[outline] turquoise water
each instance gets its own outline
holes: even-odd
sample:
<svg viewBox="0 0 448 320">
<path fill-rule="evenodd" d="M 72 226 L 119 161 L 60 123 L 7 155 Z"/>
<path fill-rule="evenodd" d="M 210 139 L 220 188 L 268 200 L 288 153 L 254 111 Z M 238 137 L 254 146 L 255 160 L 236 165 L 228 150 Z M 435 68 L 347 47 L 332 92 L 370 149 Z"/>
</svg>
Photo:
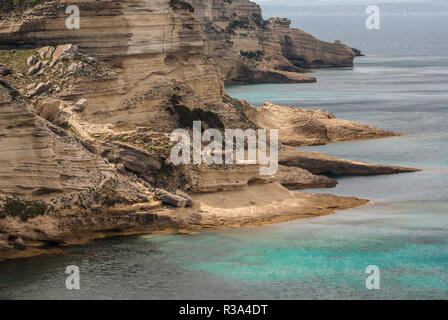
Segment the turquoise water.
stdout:
<svg viewBox="0 0 448 320">
<path fill-rule="evenodd" d="M 448 63 L 446 58 L 388 58 L 371 57 L 358 60 L 355 69 L 321 70 L 315 73 L 321 81 L 313 85 L 277 85 L 273 84 L 229 87 L 229 93 L 258 105 L 266 99 L 277 103 L 330 109 L 339 117 L 375 124 L 384 128 L 409 133 L 395 138 L 333 144 L 306 148 L 345 158 L 422 168 L 423 172 L 388 176 L 340 178 L 337 188 L 311 191 L 361 197 L 373 200 L 371 205 L 327 216 L 262 227 L 201 232 L 195 235 L 155 235 L 101 240 L 87 246 L 68 248 L 63 256 L 43 257 L 0 264 L 0 298 L 15 299 L 31 298 L 46 299 L 117 299 L 230 299 L 448 299 L 448 160 L 447 101 Z M 81 270 L 81 291 L 65 290 L 65 267 L 76 264 Z M 380 290 L 367 290 L 365 268 L 373 264 L 380 268 Z"/>
</svg>

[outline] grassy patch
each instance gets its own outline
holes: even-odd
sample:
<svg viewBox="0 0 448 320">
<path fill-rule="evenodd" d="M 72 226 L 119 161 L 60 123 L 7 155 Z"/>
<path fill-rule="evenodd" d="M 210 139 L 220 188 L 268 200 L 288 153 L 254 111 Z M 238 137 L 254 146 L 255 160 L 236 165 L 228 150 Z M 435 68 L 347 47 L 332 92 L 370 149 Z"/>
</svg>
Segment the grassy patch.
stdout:
<svg viewBox="0 0 448 320">
<path fill-rule="evenodd" d="M 31 201 L 21 200 L 16 197 L 6 197 L 0 207 L 0 218 L 13 217 L 17 217 L 24 222 L 41 215 L 44 215 L 48 209 L 46 203 L 42 201 Z"/>
<path fill-rule="evenodd" d="M 117 204 L 130 204 L 130 201 L 124 197 L 120 195 L 117 191 L 107 187 L 102 187 L 99 191 L 95 192 L 94 196 L 94 200 L 98 203 L 100 203 L 105 206 L 108 207 L 112 207 L 116 205 Z"/>
<path fill-rule="evenodd" d="M 27 64 L 27 58 L 38 53 L 33 49 L 31 50 L 0 50 L 0 63 L 7 65 L 9 68 L 13 69 L 17 72 L 20 72 L 25 74 L 28 70 L 29 66 Z"/>
<path fill-rule="evenodd" d="M 143 149 L 148 152 L 164 157 L 168 157 L 173 144 L 170 141 L 169 136 L 147 133 L 126 133 L 124 134 L 115 135 L 105 134 L 95 134 L 91 135 L 92 139 L 103 141 L 119 142 L 135 146 Z"/>
<path fill-rule="evenodd" d="M 75 127 L 71 126 L 70 126 L 68 130 L 70 132 L 76 136 L 80 138 L 81 138 L 81 134 L 79 132 Z"/>
</svg>

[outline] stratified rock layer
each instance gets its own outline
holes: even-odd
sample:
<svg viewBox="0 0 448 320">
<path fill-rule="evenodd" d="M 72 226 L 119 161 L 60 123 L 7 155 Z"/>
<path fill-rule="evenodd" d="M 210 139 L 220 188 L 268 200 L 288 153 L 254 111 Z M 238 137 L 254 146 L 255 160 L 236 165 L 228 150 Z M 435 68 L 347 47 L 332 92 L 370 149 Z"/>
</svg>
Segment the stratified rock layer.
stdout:
<svg viewBox="0 0 448 320">
<path fill-rule="evenodd" d="M 298 167 L 306 170 L 316 175 L 341 175 L 362 176 L 388 174 L 418 172 L 418 169 L 396 166 L 383 165 L 379 164 L 374 164 L 358 161 L 340 159 L 324 155 L 320 153 L 301 150 L 291 147 L 283 147 L 279 152 L 279 164 L 290 167 Z"/>
<path fill-rule="evenodd" d="M 288 82 L 312 82 L 316 79 L 303 73 L 304 69 L 320 67 L 352 67 L 355 54 L 353 50 L 340 42 L 330 43 L 322 41 L 301 30 L 290 28 L 291 21 L 287 19 L 275 18 L 264 20 L 259 6 L 250 0 L 188 0 L 193 6 L 200 19 L 205 36 L 207 54 L 213 58 L 225 76 L 228 83 Z"/>
<path fill-rule="evenodd" d="M 84 1 L 77 3 L 81 13 L 81 29 L 69 31 L 66 27 L 66 1 L 50 1 L 34 8 L 19 19 L 6 19 L 0 22 L 0 48 L 35 47 L 71 44 L 77 45 L 81 52 L 107 62 L 117 74 L 116 78 L 74 82 L 70 92 L 64 92 L 63 99 L 70 99 L 76 102 L 80 97 L 88 100 L 89 106 L 85 112 L 91 122 L 118 126 L 123 130 L 153 124 L 154 115 L 167 112 L 160 105 L 166 100 L 167 92 L 174 94 L 178 87 L 183 93 L 183 103 L 191 107 L 202 108 L 208 105 L 221 104 L 224 90 L 221 76 L 214 63 L 204 55 L 204 43 L 199 22 L 193 12 L 185 11 L 174 11 L 170 5 L 170 0 L 146 1 L 142 0 L 128 1 Z M 165 124 L 160 120 L 156 123 L 161 127 Z M 171 124 L 167 123 L 168 128 L 172 128 Z"/>
<path fill-rule="evenodd" d="M 255 123 L 261 127 L 268 129 L 279 129 L 279 141 L 284 144 L 293 146 L 318 145 L 341 141 L 355 140 L 376 138 L 396 136 L 396 133 L 386 130 L 379 129 L 375 127 L 357 122 L 338 119 L 329 111 L 324 112 L 320 110 L 309 110 L 300 108 L 279 106 L 267 102 L 261 107 L 256 109 L 256 111 L 246 109 L 249 118 Z"/>
<path fill-rule="evenodd" d="M 92 147 L 70 133 L 49 123 L 36 115 L 30 107 L 24 102 L 19 93 L 6 82 L 4 78 L 0 77 L 0 144 L 2 148 L 0 155 L 0 194 L 28 198 L 57 198 L 68 194 L 86 191 L 90 189 L 100 187 L 109 180 L 120 180 L 113 166 L 109 164 L 92 152 Z"/>
</svg>

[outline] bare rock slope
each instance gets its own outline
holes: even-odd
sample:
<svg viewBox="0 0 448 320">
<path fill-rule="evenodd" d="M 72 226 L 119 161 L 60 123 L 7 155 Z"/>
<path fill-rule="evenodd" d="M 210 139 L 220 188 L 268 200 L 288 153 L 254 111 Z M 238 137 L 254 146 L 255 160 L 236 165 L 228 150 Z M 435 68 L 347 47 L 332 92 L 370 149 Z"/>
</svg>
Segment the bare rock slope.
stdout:
<svg viewBox="0 0 448 320">
<path fill-rule="evenodd" d="M 271 106 L 259 110 L 247 103 L 225 95 L 223 71 L 227 79 L 250 80 L 313 81 L 301 73 L 303 67 L 351 64 L 352 55 L 343 44 L 327 44 L 289 28 L 288 21 L 278 20 L 262 21 L 258 6 L 247 0 L 196 2 L 162 0 L 96 1 L 86 0 L 78 2 L 82 15 L 81 30 L 68 30 L 65 25 L 67 1 L 51 0 L 22 13 L 4 17 L 0 22 L 0 46 L 8 51 L 0 51 L 0 114 L 0 259 L 37 254 L 32 245 L 50 243 L 64 245 L 78 243 L 106 235 L 175 230 L 192 227 L 255 225 L 332 213 L 336 209 L 344 209 L 366 204 L 367 200 L 290 192 L 287 188 L 332 187 L 337 182 L 320 174 L 374 174 L 411 172 L 415 169 L 376 165 L 337 159 L 286 147 L 280 150 L 280 168 L 276 176 L 260 176 L 258 165 L 215 166 L 197 165 L 173 166 L 170 161 L 170 131 L 179 128 L 191 128 L 192 120 L 201 120 L 206 128 L 282 128 L 281 139 L 286 144 L 311 144 L 389 135 L 385 131 L 332 118 L 331 114 Z M 223 9 L 222 20 L 216 8 Z M 210 33 L 207 27 L 218 30 Z"/>
<path fill-rule="evenodd" d="M 353 66 L 354 52 L 351 48 L 337 41 L 331 43 L 322 41 L 301 30 L 291 28 L 291 20 L 279 18 L 263 19 L 261 8 L 254 2 L 247 0 L 188 0 L 192 5 L 201 22 L 205 37 L 205 47 L 207 55 L 212 57 L 224 75 L 227 83 L 292 82 L 312 82 L 317 81 L 311 76 L 303 74 L 306 69 L 321 67 L 344 67 Z"/>
<path fill-rule="evenodd" d="M 309 110 L 300 108 L 279 106 L 267 102 L 255 111 L 248 114 L 249 118 L 255 123 L 261 127 L 269 129 L 279 129 L 279 141 L 286 145 L 296 146 L 319 145 L 335 142 L 397 136 L 399 134 L 386 130 L 379 129 L 375 127 L 357 122 L 338 119 L 329 111 L 313 110 Z"/>
</svg>

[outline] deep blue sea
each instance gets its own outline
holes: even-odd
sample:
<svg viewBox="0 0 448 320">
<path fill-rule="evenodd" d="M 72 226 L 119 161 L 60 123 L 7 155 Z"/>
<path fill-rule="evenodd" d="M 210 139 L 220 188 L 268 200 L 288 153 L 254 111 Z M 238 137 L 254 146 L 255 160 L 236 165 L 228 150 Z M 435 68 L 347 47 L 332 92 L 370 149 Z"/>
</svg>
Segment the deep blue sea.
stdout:
<svg viewBox="0 0 448 320">
<path fill-rule="evenodd" d="M 387 19 L 379 32 L 371 35 L 377 40 L 369 40 L 369 34 L 363 30 L 363 20 L 358 17 L 335 18 L 325 21 L 327 28 L 320 28 L 322 18 L 312 17 L 299 21 L 326 40 L 338 38 L 361 48 L 369 56 L 356 59 L 355 68 L 314 70 L 318 82 L 314 84 L 272 84 L 233 86 L 227 88 L 229 95 L 260 105 L 267 101 L 282 105 L 330 110 L 339 118 L 359 121 L 407 134 L 396 138 L 341 143 L 305 148 L 341 158 L 422 168 L 423 172 L 406 174 L 368 177 L 340 177 L 337 188 L 309 191 L 360 197 L 373 200 L 371 205 L 326 216 L 261 227 L 201 232 L 194 235 L 154 235 L 100 240 L 86 246 L 68 248 L 63 256 L 34 258 L 0 264 L 0 298 L 18 299 L 29 298 L 48 299 L 78 298 L 91 299 L 110 298 L 143 299 L 448 299 L 448 71 L 447 18 L 418 16 L 420 23 L 401 17 L 405 24 L 394 22 L 389 31 Z M 65 267 L 76 264 L 81 270 L 81 290 L 71 292 L 65 288 Z M 366 290 L 366 266 L 376 265 L 380 270 L 380 290 Z M 359 33 L 354 27 L 360 20 Z"/>
</svg>

